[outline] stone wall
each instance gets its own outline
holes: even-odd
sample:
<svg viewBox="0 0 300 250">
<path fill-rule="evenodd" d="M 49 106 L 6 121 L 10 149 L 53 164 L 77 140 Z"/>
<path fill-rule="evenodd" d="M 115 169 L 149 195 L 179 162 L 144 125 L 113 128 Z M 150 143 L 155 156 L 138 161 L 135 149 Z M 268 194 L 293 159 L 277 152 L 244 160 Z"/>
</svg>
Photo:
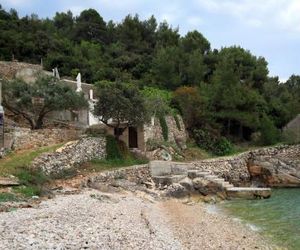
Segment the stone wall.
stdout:
<svg viewBox="0 0 300 250">
<path fill-rule="evenodd" d="M 15 150 L 35 148 L 39 147 L 46 146 L 77 139 L 83 134 L 82 130 L 72 129 L 49 129 L 31 130 L 28 128 L 24 128 L 16 127 L 9 129 L 8 133 L 5 134 L 7 147 L 11 147 Z"/>
<path fill-rule="evenodd" d="M 116 170 L 99 173 L 93 175 L 84 180 L 83 181 L 82 185 L 88 187 L 92 187 L 97 183 L 104 183 L 108 184 L 120 179 L 128 181 L 133 183 L 140 184 L 145 184 L 149 182 L 151 182 L 151 177 L 149 167 L 146 163 L 145 165 L 141 165 L 133 166 Z"/>
<path fill-rule="evenodd" d="M 6 61 L 0 61 L 0 76 L 5 79 L 12 79 L 16 77 L 17 75 L 25 80 L 29 79 L 29 81 L 32 81 L 32 76 L 36 74 L 38 72 L 42 70 L 42 68 L 40 65 L 24 63 L 11 61 L 12 62 Z"/>
<path fill-rule="evenodd" d="M 62 147 L 58 149 L 52 153 L 45 153 L 38 157 L 33 161 L 32 166 L 35 169 L 40 169 L 47 175 L 57 175 L 63 172 L 77 167 L 81 164 L 85 162 L 96 158 L 99 159 L 104 159 L 106 155 L 105 149 L 106 145 L 105 137 L 86 137 L 88 138 L 83 138 L 77 141 L 73 141 L 69 142 Z"/>
<path fill-rule="evenodd" d="M 247 165 L 249 156 L 247 152 L 239 155 L 230 157 L 225 157 L 194 162 L 192 164 L 193 166 L 202 170 L 209 171 L 218 176 L 228 181 L 236 186 L 245 186 L 250 185 L 250 176 Z"/>
<path fill-rule="evenodd" d="M 178 119 L 180 124 L 180 129 L 177 127 L 175 119 L 173 116 L 166 116 L 166 122 L 168 126 L 168 140 L 169 142 L 185 144 L 186 142 L 187 136 L 184 123 L 183 122 L 182 117 L 178 115 Z M 150 124 L 144 125 L 144 140 L 147 144 L 147 141 L 151 140 L 162 141 L 164 140 L 162 132 L 162 130 L 159 119 L 155 118 Z"/>
<path fill-rule="evenodd" d="M 290 146 L 286 145 L 259 149 L 243 153 L 235 156 L 212 159 L 194 162 L 192 163 L 193 167 L 204 170 L 208 170 L 230 182 L 236 186 L 245 186 L 249 185 L 262 186 L 279 186 L 283 187 L 296 186 L 300 187 L 300 145 Z"/>
</svg>

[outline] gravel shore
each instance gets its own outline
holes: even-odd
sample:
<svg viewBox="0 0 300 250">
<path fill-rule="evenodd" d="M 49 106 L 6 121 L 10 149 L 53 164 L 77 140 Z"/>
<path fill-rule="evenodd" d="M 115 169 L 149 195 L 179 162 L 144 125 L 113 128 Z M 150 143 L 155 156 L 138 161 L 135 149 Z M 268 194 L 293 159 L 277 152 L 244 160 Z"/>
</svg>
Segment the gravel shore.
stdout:
<svg viewBox="0 0 300 250">
<path fill-rule="evenodd" d="M 130 193 L 107 194 L 94 190 L 84 190 L 80 194 L 66 195 L 60 195 L 53 199 L 42 202 L 38 208 L 25 208 L 10 212 L 0 214 L 0 249 L 123 249 L 228 249 L 271 249 L 261 237 L 229 218 L 221 214 L 213 214 L 208 212 L 204 204 L 187 205 L 178 200 L 154 201 L 149 197 Z"/>
</svg>

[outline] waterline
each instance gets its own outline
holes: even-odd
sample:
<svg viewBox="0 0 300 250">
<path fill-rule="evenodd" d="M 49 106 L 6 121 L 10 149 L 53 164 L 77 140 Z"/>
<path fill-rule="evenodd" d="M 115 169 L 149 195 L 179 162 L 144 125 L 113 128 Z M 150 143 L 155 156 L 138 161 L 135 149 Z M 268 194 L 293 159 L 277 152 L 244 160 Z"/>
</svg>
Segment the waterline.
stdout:
<svg viewBox="0 0 300 250">
<path fill-rule="evenodd" d="M 270 199 L 262 200 L 236 200 L 225 202 L 218 206 L 222 209 L 238 219 L 252 230 L 257 231 L 271 240 L 278 245 L 290 249 L 300 249 L 300 189 L 276 189 L 272 191 L 272 196 Z"/>
</svg>

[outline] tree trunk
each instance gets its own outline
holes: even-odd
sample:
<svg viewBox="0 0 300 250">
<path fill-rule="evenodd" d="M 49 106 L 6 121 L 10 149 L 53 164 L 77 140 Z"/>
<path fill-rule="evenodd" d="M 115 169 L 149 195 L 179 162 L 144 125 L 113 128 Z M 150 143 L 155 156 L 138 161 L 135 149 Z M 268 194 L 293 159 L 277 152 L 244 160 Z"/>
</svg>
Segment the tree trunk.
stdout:
<svg viewBox="0 0 300 250">
<path fill-rule="evenodd" d="M 121 135 L 122 135 L 126 128 L 125 126 L 125 128 L 115 127 L 115 131 L 114 135 L 117 141 L 120 141 L 120 139 L 119 139 Z"/>
<path fill-rule="evenodd" d="M 43 120 L 45 116 L 45 114 L 40 114 L 35 122 L 34 130 L 35 128 L 35 130 L 40 129 L 44 128 L 43 127 L 43 123 L 44 125 Z"/>
</svg>

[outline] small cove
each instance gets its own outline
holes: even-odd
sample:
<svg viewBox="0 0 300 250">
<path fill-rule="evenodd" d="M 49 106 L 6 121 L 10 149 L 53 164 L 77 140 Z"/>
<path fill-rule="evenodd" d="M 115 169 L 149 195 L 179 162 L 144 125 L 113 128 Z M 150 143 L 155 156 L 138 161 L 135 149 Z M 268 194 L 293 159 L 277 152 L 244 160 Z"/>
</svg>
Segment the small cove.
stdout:
<svg viewBox="0 0 300 250">
<path fill-rule="evenodd" d="M 291 249 L 300 249 L 300 191 L 299 187 L 294 189 L 276 189 L 272 190 L 272 196 L 270 199 L 260 200 L 244 200 L 240 199 L 227 201 L 219 205 L 218 207 L 253 230 L 266 237 L 279 246 Z"/>
</svg>

